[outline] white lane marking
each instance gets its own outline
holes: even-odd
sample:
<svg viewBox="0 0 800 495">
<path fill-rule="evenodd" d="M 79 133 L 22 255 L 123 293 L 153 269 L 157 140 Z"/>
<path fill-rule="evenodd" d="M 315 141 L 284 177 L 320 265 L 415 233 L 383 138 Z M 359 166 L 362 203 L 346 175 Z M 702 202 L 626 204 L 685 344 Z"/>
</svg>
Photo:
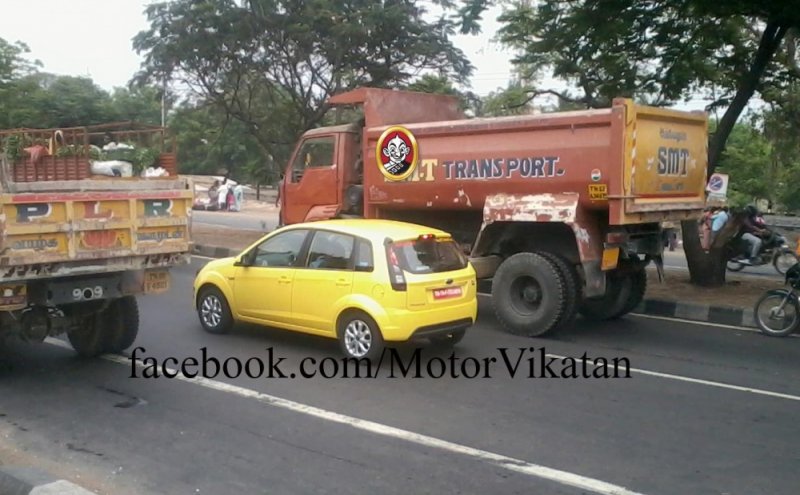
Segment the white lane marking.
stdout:
<svg viewBox="0 0 800 495">
<path fill-rule="evenodd" d="M 346 415 L 262 393 L 254 390 L 201 377 L 188 378 L 178 371 L 164 367 L 170 374 L 174 374 L 176 379 L 211 389 L 253 399 L 266 404 L 348 426 L 380 435 L 406 441 L 430 448 L 434 448 L 488 462 L 505 469 L 604 495 L 643 495 L 620 486 L 572 473 L 555 469 L 487 451 L 478 449 L 398 428 Z M 101 355 L 105 360 L 130 367 L 131 360 L 122 355 Z M 72 349 L 66 342 L 47 337 L 46 342 L 61 347 Z M 137 367 L 144 368 L 140 361 L 136 361 Z"/>
<path fill-rule="evenodd" d="M 703 326 L 711 326 L 726 329 L 756 333 L 760 334 L 761 332 L 756 328 L 722 324 L 716 323 L 698 321 L 676 318 L 636 313 L 630 313 L 631 316 L 668 321 L 675 321 L 688 324 Z M 796 338 L 800 337 L 798 334 L 792 334 L 786 337 Z"/>
<path fill-rule="evenodd" d="M 641 369 L 629 367 L 630 373 L 637 373 L 650 376 L 704 385 L 719 388 L 750 393 L 754 394 L 795 401 L 800 401 L 800 396 L 776 392 L 760 389 L 707 380 L 688 377 L 684 376 Z M 545 356 L 560 359 L 566 358 L 566 356 L 551 354 L 545 354 Z M 592 365 L 588 360 L 587 364 Z M 573 357 L 571 359 L 579 359 Z"/>
</svg>

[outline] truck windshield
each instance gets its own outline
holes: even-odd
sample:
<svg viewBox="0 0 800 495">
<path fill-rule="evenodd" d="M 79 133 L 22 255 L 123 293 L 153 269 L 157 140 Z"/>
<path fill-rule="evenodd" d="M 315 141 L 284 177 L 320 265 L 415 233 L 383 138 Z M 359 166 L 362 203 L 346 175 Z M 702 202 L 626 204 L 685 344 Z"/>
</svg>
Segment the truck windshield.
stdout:
<svg viewBox="0 0 800 495">
<path fill-rule="evenodd" d="M 419 239 L 421 240 L 409 240 L 396 242 L 392 248 L 401 266 L 405 271 L 415 274 L 437 273 L 442 272 L 460 270 L 467 267 L 468 260 L 453 240 Z"/>
</svg>

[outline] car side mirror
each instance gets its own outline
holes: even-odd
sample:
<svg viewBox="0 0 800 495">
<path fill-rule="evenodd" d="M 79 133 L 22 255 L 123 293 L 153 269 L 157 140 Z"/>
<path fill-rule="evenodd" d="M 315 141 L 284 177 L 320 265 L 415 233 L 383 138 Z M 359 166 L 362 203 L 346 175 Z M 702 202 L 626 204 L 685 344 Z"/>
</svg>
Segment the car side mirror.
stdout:
<svg viewBox="0 0 800 495">
<path fill-rule="evenodd" d="M 243 254 L 236 259 L 233 265 L 233 266 L 240 267 L 246 267 L 250 266 L 250 265 L 247 254 Z"/>
<path fill-rule="evenodd" d="M 372 265 L 368 264 L 356 264 L 354 268 L 356 272 L 372 272 L 374 268 Z"/>
</svg>

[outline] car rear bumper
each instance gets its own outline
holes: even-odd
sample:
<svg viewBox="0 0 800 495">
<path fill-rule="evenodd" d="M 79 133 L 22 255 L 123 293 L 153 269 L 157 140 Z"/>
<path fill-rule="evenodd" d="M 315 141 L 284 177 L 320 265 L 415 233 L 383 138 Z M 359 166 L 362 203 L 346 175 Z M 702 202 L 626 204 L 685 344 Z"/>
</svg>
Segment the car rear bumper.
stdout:
<svg viewBox="0 0 800 495">
<path fill-rule="evenodd" d="M 426 326 L 418 328 L 412 333 L 411 338 L 424 338 L 440 336 L 467 329 L 474 324 L 474 320 L 471 318 L 467 318 L 458 320 Z"/>
<path fill-rule="evenodd" d="M 410 311 L 387 311 L 385 323 L 380 325 L 382 334 L 385 341 L 406 341 L 412 339 L 443 335 L 468 328 L 473 325 L 477 317 L 477 300 L 473 299 L 469 302 L 444 308 Z"/>
</svg>

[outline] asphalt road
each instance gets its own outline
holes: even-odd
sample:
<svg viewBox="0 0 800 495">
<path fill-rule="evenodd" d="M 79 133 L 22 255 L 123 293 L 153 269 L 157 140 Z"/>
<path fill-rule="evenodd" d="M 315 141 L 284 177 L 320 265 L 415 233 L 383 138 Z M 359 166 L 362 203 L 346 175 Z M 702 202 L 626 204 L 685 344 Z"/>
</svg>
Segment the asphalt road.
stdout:
<svg viewBox="0 0 800 495">
<path fill-rule="evenodd" d="M 203 380 L 142 378 L 124 355 L 85 361 L 57 342 L 35 345 L 14 342 L 0 352 L 0 455 L 3 464 L 35 464 L 101 493 L 242 494 L 380 493 L 555 494 L 607 493 L 678 494 L 795 494 L 800 484 L 797 416 L 800 406 L 800 338 L 771 339 L 749 331 L 631 316 L 614 323 L 591 324 L 578 320 L 574 328 L 553 339 L 527 339 L 502 333 L 492 315 L 489 298 L 481 298 L 479 323 L 454 350 L 457 358 L 498 358 L 488 378 L 404 378 L 385 361 L 377 378 L 301 378 L 301 359 L 338 357 L 335 341 L 246 326 L 222 337 L 203 333 L 189 305 L 191 279 L 202 260 L 190 266 L 176 269 L 170 293 L 141 299 L 142 323 L 139 358 L 201 358 L 203 348 L 220 362 L 230 357 L 267 359 L 270 347 L 286 373 L 296 372 L 297 379 L 225 377 Z M 502 366 L 501 347 L 515 363 L 518 350 L 533 347 L 552 355 L 627 358 L 633 371 L 628 379 L 527 378 L 527 353 L 516 378 Z M 422 355 L 423 364 L 435 356 L 447 360 L 451 352 L 428 348 Z M 404 345 L 397 352 L 409 364 L 416 346 Z"/>
</svg>

